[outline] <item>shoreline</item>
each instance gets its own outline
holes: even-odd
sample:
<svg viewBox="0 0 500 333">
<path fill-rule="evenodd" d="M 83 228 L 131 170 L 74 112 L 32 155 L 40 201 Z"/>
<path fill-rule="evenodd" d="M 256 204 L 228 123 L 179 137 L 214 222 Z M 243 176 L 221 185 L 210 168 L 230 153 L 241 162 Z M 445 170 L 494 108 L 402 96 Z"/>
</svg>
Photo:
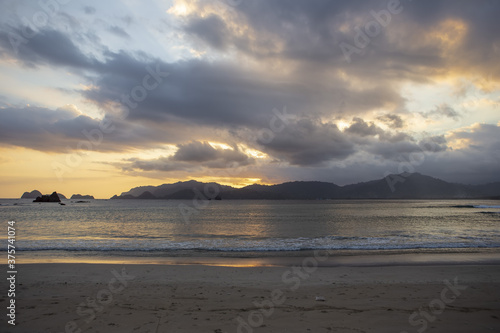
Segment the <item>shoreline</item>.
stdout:
<svg viewBox="0 0 500 333">
<path fill-rule="evenodd" d="M 235 257 L 211 256 L 166 256 L 102 255 L 92 255 L 82 254 L 69 256 L 65 254 L 47 252 L 38 252 L 24 255 L 21 251 L 17 263 L 21 265 L 30 264 L 59 263 L 77 264 L 79 263 L 86 264 L 98 263 L 103 264 L 116 264 L 139 265 L 147 264 L 154 265 L 192 265 L 238 267 L 289 267 L 299 265 L 310 259 L 314 261 L 321 267 L 341 267 L 345 266 L 356 267 L 409 266 L 458 265 L 500 265 L 500 252 L 430 253 L 382 253 L 342 254 L 335 251 L 309 251 L 296 256 Z"/>
</svg>

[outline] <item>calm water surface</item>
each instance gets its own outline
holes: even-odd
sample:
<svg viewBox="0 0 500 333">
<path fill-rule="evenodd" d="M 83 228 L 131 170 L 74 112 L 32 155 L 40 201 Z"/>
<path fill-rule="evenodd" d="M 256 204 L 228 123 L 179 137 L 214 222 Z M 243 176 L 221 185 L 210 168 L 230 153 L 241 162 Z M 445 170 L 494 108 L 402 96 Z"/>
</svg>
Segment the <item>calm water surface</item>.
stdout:
<svg viewBox="0 0 500 333">
<path fill-rule="evenodd" d="M 368 200 L 276 201 L 239 200 L 229 201 L 206 201 L 202 207 L 194 210 L 192 201 L 170 200 L 93 200 L 84 204 L 66 199 L 64 206 L 54 203 L 33 203 L 29 200 L 0 200 L 0 220 L 16 220 L 18 250 L 36 252 L 56 251 L 70 256 L 85 253 L 113 253 L 141 255 L 192 256 L 212 255 L 219 256 L 243 254 L 258 256 L 274 251 L 284 254 L 292 252 L 321 249 L 326 250 L 345 250 L 378 251 L 382 250 L 447 251 L 462 251 L 500 248 L 500 201 L 476 200 L 431 201 L 427 200 L 373 201 Z"/>
</svg>

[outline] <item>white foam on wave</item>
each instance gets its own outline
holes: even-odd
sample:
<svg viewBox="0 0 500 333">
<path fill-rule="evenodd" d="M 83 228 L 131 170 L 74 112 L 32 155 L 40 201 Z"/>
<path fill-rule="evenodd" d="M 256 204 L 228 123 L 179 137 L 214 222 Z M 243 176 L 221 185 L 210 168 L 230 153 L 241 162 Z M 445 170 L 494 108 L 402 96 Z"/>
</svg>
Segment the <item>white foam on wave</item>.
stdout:
<svg viewBox="0 0 500 333">
<path fill-rule="evenodd" d="M 47 251 L 51 250 L 74 251 L 138 251 L 142 252 L 165 251 L 181 251 L 185 250 L 204 251 L 237 252 L 293 251 L 308 250 L 344 250 L 348 249 L 357 250 L 413 249 L 422 248 L 471 248 L 500 247 L 500 243 L 497 238 L 466 236 L 460 236 L 452 238 L 447 237 L 427 236 L 423 238 L 418 236 L 414 237 L 402 236 L 383 237 L 350 237 L 332 236 L 313 238 L 272 238 L 256 240 L 228 239 L 212 239 L 181 241 L 173 241 L 153 239 L 139 241 L 130 239 L 75 240 L 62 239 L 54 240 L 24 240 L 19 242 L 18 246 L 20 250 L 31 251 Z"/>
</svg>

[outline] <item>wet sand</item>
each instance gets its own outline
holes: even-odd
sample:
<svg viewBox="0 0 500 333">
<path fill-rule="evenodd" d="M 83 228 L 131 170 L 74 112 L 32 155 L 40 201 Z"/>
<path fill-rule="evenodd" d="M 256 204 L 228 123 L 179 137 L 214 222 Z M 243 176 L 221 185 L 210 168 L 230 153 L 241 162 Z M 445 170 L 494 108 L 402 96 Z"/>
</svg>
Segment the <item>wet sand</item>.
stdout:
<svg viewBox="0 0 500 333">
<path fill-rule="evenodd" d="M 232 267 L 201 265 L 97 264 L 72 263 L 24 264 L 19 266 L 17 277 L 16 310 L 16 327 L 10 327 L 4 320 L 1 331 L 14 332 L 256 332 L 415 332 L 500 332 L 500 265 L 493 264 L 415 265 L 317 267 L 314 262 L 304 258 L 299 266 L 265 267 L 247 263 L 251 267 Z M 3 296 L 0 306 L 6 310 L 7 299 Z"/>
</svg>

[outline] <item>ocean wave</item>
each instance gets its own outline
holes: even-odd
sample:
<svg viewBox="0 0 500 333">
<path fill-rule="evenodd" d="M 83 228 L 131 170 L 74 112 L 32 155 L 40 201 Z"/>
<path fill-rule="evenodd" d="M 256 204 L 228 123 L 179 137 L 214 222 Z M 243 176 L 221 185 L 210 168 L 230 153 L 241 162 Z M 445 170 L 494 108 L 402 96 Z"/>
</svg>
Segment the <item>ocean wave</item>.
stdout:
<svg viewBox="0 0 500 333">
<path fill-rule="evenodd" d="M 27 248 L 19 249 L 18 252 L 25 251 L 35 252 L 48 251 L 86 252 L 168 252 L 191 251 L 216 252 L 288 252 L 303 251 L 326 250 L 399 250 L 428 249 L 476 248 L 500 248 L 500 244 L 493 244 L 485 245 L 477 244 L 473 246 L 469 244 L 456 244 L 427 244 L 400 246 L 361 246 L 357 247 L 341 246 L 310 247 L 270 248 L 253 247 L 245 248 L 125 248 L 74 248 L 60 248 L 56 247 L 36 248 Z"/>
<path fill-rule="evenodd" d="M 472 207 L 477 208 L 496 208 L 500 209 L 500 205 L 475 205 Z"/>
<path fill-rule="evenodd" d="M 482 211 L 477 213 L 482 214 L 491 215 L 498 216 L 500 213 L 500 211 L 493 211 L 495 212 L 489 211 Z"/>
<path fill-rule="evenodd" d="M 194 251 L 241 252 L 292 251 L 317 250 L 381 250 L 430 248 L 428 249 L 449 248 L 487 248 L 500 247 L 500 240 L 493 238 L 458 236 L 453 238 L 445 237 L 433 237 L 432 241 L 405 235 L 401 237 L 350 237 L 332 236 L 316 238 L 299 238 L 255 240 L 241 240 L 213 239 L 186 241 L 180 242 L 147 240 L 139 242 L 135 241 L 100 240 L 96 241 L 44 240 L 18 241 L 18 250 L 23 251 L 101 251 L 105 252 L 114 251 L 157 252 L 183 251 L 187 250 Z"/>
</svg>

